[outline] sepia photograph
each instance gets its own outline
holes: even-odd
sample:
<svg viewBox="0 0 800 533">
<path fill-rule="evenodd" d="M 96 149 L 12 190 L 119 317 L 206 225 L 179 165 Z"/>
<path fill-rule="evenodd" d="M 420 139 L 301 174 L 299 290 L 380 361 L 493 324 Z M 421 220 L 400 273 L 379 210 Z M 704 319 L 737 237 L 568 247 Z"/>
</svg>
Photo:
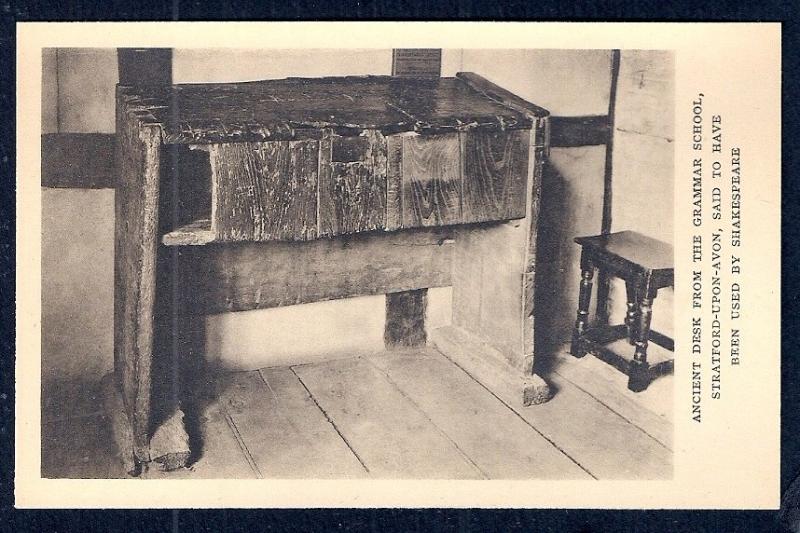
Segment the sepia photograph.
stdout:
<svg viewBox="0 0 800 533">
<path fill-rule="evenodd" d="M 672 480 L 674 473 L 674 371 L 675 53 L 669 49 L 447 48 L 94 48 L 48 47 L 41 49 L 41 477 L 48 479 L 143 479 Z"/>
</svg>

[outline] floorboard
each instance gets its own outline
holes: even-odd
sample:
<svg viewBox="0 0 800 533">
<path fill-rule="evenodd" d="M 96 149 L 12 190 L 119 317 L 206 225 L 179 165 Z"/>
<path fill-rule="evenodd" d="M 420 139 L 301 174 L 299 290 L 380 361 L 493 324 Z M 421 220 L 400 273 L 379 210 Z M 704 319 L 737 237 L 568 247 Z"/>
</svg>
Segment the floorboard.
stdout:
<svg viewBox="0 0 800 533">
<path fill-rule="evenodd" d="M 370 362 L 378 368 L 462 450 L 489 479 L 590 479 L 589 474 L 549 442 L 487 390 L 447 359 L 433 349 L 409 354 L 402 353 L 371 358 Z"/>
<path fill-rule="evenodd" d="M 611 366 L 590 355 L 579 359 L 571 356 L 566 347 L 554 356 L 554 363 L 551 370 L 578 387 L 651 436 L 669 449 L 673 450 L 673 421 L 672 414 L 673 396 L 672 391 L 674 380 L 672 376 L 662 376 L 653 381 L 646 390 L 638 393 L 631 392 L 627 387 L 628 378 Z"/>
<path fill-rule="evenodd" d="M 187 468 L 165 473 L 156 469 L 149 469 L 143 476 L 149 479 L 250 479 L 258 477 L 258 471 L 252 468 L 242 448 L 236 438 L 226 414 L 218 402 L 214 402 L 204 407 L 199 418 L 200 443 L 194 444 L 192 450 L 193 455 Z"/>
<path fill-rule="evenodd" d="M 599 479 L 664 479 L 672 477 L 672 452 L 660 443 L 582 390 L 555 373 L 547 378 L 556 391 L 554 397 L 544 404 L 516 410 L 524 418 L 586 469 Z"/>
<path fill-rule="evenodd" d="M 154 469 L 142 474 L 146 479 L 283 478 L 330 478 L 551 479 L 595 477 L 601 479 L 665 479 L 672 475 L 672 376 L 658 378 L 644 393 L 627 392 L 625 376 L 590 355 L 580 360 L 559 352 L 544 375 L 556 392 L 546 404 L 523 407 L 518 395 L 512 395 L 498 383 L 478 383 L 469 372 L 432 348 L 385 352 L 359 357 L 220 375 L 218 392 L 202 397 L 199 416 L 187 418 L 199 428 L 200 442 L 192 445 L 197 457 L 188 469 L 165 473 Z M 112 441 L 107 417 L 96 413 L 91 386 L 59 390 L 47 401 L 42 429 L 42 476 L 49 478 L 126 478 Z M 75 397 L 74 403 L 58 410 L 56 398 Z"/>
<path fill-rule="evenodd" d="M 361 358 L 294 367 L 294 370 L 318 403 L 366 466 L 373 477 L 390 478 L 479 479 L 484 477 L 480 470 L 470 462 L 451 440 L 373 366 Z"/>
<path fill-rule="evenodd" d="M 269 478 L 349 478 L 362 477 L 367 473 L 356 457 L 310 397 L 291 369 L 285 367 L 258 371 L 233 373 L 228 375 L 219 400 L 232 423 L 232 427 L 245 451 L 252 459 L 262 477 Z"/>
</svg>

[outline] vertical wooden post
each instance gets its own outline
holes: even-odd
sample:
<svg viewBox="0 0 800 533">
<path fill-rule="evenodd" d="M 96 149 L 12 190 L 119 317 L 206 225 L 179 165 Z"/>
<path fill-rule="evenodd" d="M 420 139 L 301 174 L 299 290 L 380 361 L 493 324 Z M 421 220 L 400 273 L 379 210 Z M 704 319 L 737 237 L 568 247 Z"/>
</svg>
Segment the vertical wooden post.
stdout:
<svg viewBox="0 0 800 533">
<path fill-rule="evenodd" d="M 142 466 L 154 460 L 167 470 L 185 465 L 189 455 L 188 441 L 179 404 L 180 390 L 175 354 L 177 350 L 176 311 L 181 305 L 173 289 L 178 290 L 175 259 L 165 255 L 158 242 L 158 236 L 172 220 L 175 212 L 166 207 L 175 204 L 171 186 L 162 187 L 162 178 L 169 173 L 163 160 L 160 125 L 145 122 L 141 116 L 130 112 L 123 95 L 118 88 L 116 115 L 117 131 L 117 186 L 115 194 L 115 319 L 114 334 L 116 387 L 122 402 L 110 402 L 115 439 L 130 473 L 137 474 Z M 162 49 L 118 49 L 119 85 L 171 84 L 171 51 Z"/>
<path fill-rule="evenodd" d="M 403 346 L 420 346 L 425 345 L 427 338 L 425 327 L 425 316 L 427 301 L 427 288 L 416 290 L 386 294 L 386 317 L 384 341 L 387 348 Z M 441 74 L 441 49 L 393 49 L 391 76 L 406 77 L 419 77 L 438 78 Z M 397 142 L 403 140 L 396 138 L 389 143 L 389 172 L 392 173 L 391 167 L 400 161 Z M 387 226 L 400 226 L 400 220 L 387 221 Z M 390 193 L 394 191 L 390 187 Z M 393 201 L 391 207 L 395 206 Z"/>
<path fill-rule="evenodd" d="M 650 378 L 649 365 L 647 361 L 647 350 L 650 333 L 650 325 L 652 314 L 652 308 L 653 294 L 649 293 L 644 295 L 638 304 L 637 316 L 635 332 L 635 349 L 634 358 L 630 364 L 628 387 L 632 392 L 639 392 L 645 390 L 649 384 Z"/>
<path fill-rule="evenodd" d="M 616 97 L 620 65 L 620 50 L 614 49 L 611 56 L 611 78 L 608 109 L 608 136 L 606 144 L 604 175 L 604 190 L 601 233 L 605 235 L 611 233 L 612 219 L 612 171 Z M 597 282 L 597 297 L 596 320 L 599 325 L 607 325 L 609 318 L 608 304 L 609 284 L 609 277 L 603 272 L 599 272 Z"/>
<path fill-rule="evenodd" d="M 146 84 L 151 85 L 167 85 L 172 84 L 172 49 L 166 48 L 117 48 L 119 84 L 125 86 L 133 86 Z"/>
<path fill-rule="evenodd" d="M 425 327 L 425 317 L 427 302 L 427 289 L 421 289 L 394 293 L 386 294 L 386 321 L 384 339 L 387 348 L 405 346 L 424 346 L 427 339 Z"/>
<path fill-rule="evenodd" d="M 581 261 L 581 278 L 579 290 L 579 300 L 577 314 L 573 332 L 571 347 L 571 354 L 576 357 L 583 357 L 586 352 L 580 339 L 587 329 L 592 286 L 592 281 L 594 270 L 593 266 L 586 260 L 584 255 Z M 587 253 L 584 250 L 583 254 Z"/>
</svg>

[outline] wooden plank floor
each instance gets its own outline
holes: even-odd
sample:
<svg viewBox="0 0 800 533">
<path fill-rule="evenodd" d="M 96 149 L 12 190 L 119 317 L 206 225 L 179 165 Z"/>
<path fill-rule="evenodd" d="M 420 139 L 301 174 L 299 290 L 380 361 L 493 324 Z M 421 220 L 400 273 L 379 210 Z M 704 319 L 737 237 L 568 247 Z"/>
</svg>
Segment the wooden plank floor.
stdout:
<svg viewBox="0 0 800 533">
<path fill-rule="evenodd" d="M 165 474 L 152 470 L 144 475 L 151 478 L 361 478 L 518 479 L 610 479 L 667 478 L 671 476 L 671 377 L 660 378 L 645 392 L 634 395 L 625 389 L 624 376 L 591 356 L 578 360 L 563 353 L 556 354 L 548 379 L 558 391 L 549 403 L 523 409 L 496 395 L 432 347 L 388 352 L 333 361 L 226 374 L 218 377 L 216 390 L 198 416 L 202 442 L 191 468 Z M 43 477 L 120 477 L 124 476 L 111 448 L 104 416 L 94 413 L 65 419 L 49 419 L 43 428 Z"/>
</svg>

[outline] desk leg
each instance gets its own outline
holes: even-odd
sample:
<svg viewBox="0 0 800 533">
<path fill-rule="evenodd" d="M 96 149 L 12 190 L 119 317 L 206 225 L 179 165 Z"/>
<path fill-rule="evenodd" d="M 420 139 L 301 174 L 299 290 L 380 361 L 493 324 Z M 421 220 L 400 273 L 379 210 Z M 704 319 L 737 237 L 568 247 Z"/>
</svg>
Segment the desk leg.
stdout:
<svg viewBox="0 0 800 533">
<path fill-rule="evenodd" d="M 626 282 L 627 302 L 627 310 L 624 322 L 627 330 L 627 337 L 630 344 L 635 345 L 636 324 L 638 317 L 638 308 L 636 290 L 635 284 L 630 282 Z"/>
<path fill-rule="evenodd" d="M 425 327 L 425 317 L 427 302 L 427 289 L 413 290 L 386 294 L 386 318 L 384 340 L 387 348 L 425 346 L 427 338 Z"/>
<path fill-rule="evenodd" d="M 647 351 L 652 313 L 652 296 L 648 294 L 640 301 L 638 308 L 638 316 L 636 321 L 635 340 L 635 354 L 630 366 L 628 387 L 631 391 L 638 392 L 645 390 L 648 386 L 650 382 L 649 364 L 647 361 Z"/>
<path fill-rule="evenodd" d="M 585 332 L 588 324 L 588 318 L 592 289 L 593 267 L 582 260 L 582 271 L 579 292 L 578 307 L 577 316 L 573 332 L 571 347 L 571 354 L 576 357 L 583 357 L 586 353 L 581 338 Z"/>
</svg>

